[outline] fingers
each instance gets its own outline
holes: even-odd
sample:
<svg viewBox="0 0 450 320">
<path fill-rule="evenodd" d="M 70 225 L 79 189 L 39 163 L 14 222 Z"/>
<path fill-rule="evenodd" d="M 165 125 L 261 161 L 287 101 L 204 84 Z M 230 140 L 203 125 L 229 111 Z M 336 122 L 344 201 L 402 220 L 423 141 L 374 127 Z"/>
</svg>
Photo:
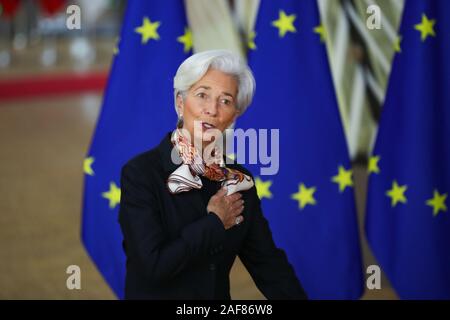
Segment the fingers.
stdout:
<svg viewBox="0 0 450 320">
<path fill-rule="evenodd" d="M 212 203 L 223 209 L 223 214 L 224 220 L 228 221 L 224 224 L 228 227 L 225 228 L 230 228 L 236 225 L 236 222 L 242 223 L 243 219 L 242 214 L 244 210 L 244 201 L 241 193 L 235 193 L 231 195 L 227 196 L 227 189 L 223 186 L 212 198 Z"/>
<path fill-rule="evenodd" d="M 226 187 L 223 187 L 219 189 L 220 190 L 216 192 L 215 196 L 220 197 L 218 198 L 223 198 L 227 196 L 227 193 L 228 191 Z"/>
<path fill-rule="evenodd" d="M 230 199 L 229 197 L 228 197 L 224 199 L 227 206 L 228 206 L 229 210 L 234 212 L 235 211 L 244 205 L 244 200 L 239 197 L 235 200 Z"/>
<path fill-rule="evenodd" d="M 221 202 L 225 199 L 226 201 L 226 198 L 225 197 L 227 192 L 226 188 L 222 187 L 211 197 L 211 200 L 213 200 L 213 202 Z"/>
<path fill-rule="evenodd" d="M 231 207 L 237 200 L 241 199 L 242 195 L 240 193 L 236 193 L 229 196 L 224 196 L 223 199 L 225 204 L 229 207 Z"/>
<path fill-rule="evenodd" d="M 227 219 L 226 217 L 227 222 L 226 225 L 227 225 L 226 229 L 239 225 L 243 222 L 244 218 L 242 214 L 244 210 L 243 200 L 237 200 L 233 205 L 228 208 L 227 213 Z"/>
<path fill-rule="evenodd" d="M 233 210 L 240 209 L 242 207 L 243 209 L 244 204 L 244 200 L 240 199 L 236 201 L 231 204 L 231 209 Z"/>
<path fill-rule="evenodd" d="M 241 214 L 243 214 L 242 213 L 244 209 L 244 201 L 242 200 L 238 200 L 230 209 L 230 214 L 235 217 Z"/>
<path fill-rule="evenodd" d="M 235 193 L 231 195 L 227 196 L 227 188 L 225 187 L 223 187 L 219 189 L 215 195 L 219 197 L 225 197 L 228 203 L 232 203 L 241 198 L 242 198 L 242 194 L 240 193 Z"/>
<path fill-rule="evenodd" d="M 227 196 L 226 197 L 230 203 L 235 202 L 237 200 L 242 198 L 242 194 L 240 193 L 234 193 L 234 194 Z"/>
<path fill-rule="evenodd" d="M 227 188 L 225 187 L 223 187 L 219 189 L 216 194 L 217 196 L 221 196 L 221 197 L 226 195 L 227 193 Z"/>
</svg>

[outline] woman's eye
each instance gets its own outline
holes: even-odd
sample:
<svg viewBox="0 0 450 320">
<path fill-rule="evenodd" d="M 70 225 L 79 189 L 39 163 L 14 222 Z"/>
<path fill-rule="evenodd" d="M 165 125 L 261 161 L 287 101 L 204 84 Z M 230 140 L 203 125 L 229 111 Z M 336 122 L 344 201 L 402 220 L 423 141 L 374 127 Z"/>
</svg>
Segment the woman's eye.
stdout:
<svg viewBox="0 0 450 320">
<path fill-rule="evenodd" d="M 230 105 L 231 103 L 231 101 L 226 99 L 222 99 L 221 102 L 222 103 L 226 105 Z"/>
<path fill-rule="evenodd" d="M 197 96 L 201 98 L 205 98 L 206 96 L 206 94 L 202 92 L 198 93 Z"/>
</svg>

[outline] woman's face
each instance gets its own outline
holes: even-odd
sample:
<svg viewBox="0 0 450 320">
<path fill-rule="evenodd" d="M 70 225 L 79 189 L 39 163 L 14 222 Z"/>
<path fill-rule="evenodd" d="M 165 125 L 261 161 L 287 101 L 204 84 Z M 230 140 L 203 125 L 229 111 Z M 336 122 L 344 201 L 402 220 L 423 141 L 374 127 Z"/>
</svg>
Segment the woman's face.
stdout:
<svg viewBox="0 0 450 320">
<path fill-rule="evenodd" d="M 191 140 L 193 138 L 205 146 L 212 140 L 213 132 L 218 130 L 222 132 L 229 127 L 239 114 L 236 108 L 237 98 L 237 82 L 234 77 L 217 70 L 209 69 L 203 77 L 193 85 L 188 91 L 184 101 L 181 96 L 177 96 L 177 104 L 179 112 L 183 118 L 183 128 L 189 131 Z"/>
</svg>

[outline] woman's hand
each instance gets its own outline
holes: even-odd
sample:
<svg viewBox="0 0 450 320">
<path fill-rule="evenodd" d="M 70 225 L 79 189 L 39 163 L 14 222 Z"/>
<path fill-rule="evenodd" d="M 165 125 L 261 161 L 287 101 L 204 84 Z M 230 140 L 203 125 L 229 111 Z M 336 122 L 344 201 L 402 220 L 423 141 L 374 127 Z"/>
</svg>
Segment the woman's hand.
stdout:
<svg viewBox="0 0 450 320">
<path fill-rule="evenodd" d="M 223 224 L 226 230 L 242 222 L 244 218 L 241 214 L 244 208 L 244 202 L 240 193 L 235 193 L 231 195 L 227 196 L 225 188 L 221 188 L 216 194 L 211 197 L 207 206 L 207 211 L 215 214 L 219 217 Z"/>
</svg>

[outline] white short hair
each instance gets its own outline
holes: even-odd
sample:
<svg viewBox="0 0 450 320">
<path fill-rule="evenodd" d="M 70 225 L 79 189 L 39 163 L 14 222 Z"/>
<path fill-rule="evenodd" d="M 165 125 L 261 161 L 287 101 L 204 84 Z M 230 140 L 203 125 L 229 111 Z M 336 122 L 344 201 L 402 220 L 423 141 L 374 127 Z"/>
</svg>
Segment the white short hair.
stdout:
<svg viewBox="0 0 450 320">
<path fill-rule="evenodd" d="M 190 87 L 202 78 L 210 68 L 234 76 L 237 82 L 238 89 L 236 109 L 242 114 L 250 104 L 252 100 L 256 86 L 254 77 L 248 65 L 236 54 L 227 50 L 210 50 L 197 53 L 184 60 L 178 69 L 174 78 L 174 90 L 175 108 L 178 115 L 177 101 L 176 101 L 178 94 L 181 94 L 184 100 L 186 94 Z"/>
</svg>

